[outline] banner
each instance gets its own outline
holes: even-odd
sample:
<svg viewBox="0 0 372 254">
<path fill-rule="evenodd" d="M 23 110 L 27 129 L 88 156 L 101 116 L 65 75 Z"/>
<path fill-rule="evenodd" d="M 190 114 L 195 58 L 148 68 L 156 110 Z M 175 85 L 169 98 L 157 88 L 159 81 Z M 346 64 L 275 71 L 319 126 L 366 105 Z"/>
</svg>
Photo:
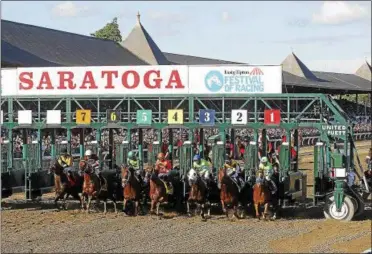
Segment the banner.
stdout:
<svg viewBox="0 0 372 254">
<path fill-rule="evenodd" d="M 7 79 L 2 82 L 2 96 L 59 96 L 110 95 L 136 95 L 147 94 L 151 95 L 170 94 L 188 94 L 188 70 L 187 66 L 175 65 L 173 66 L 112 66 L 90 67 L 59 67 L 37 68 L 17 68 L 15 84 L 6 74 Z"/>
<path fill-rule="evenodd" d="M 269 94 L 278 93 L 282 93 L 282 70 L 281 66 L 248 66 L 236 65 L 234 66 L 189 66 L 189 94 L 254 94 L 265 93 Z"/>
<path fill-rule="evenodd" d="M 1 69 L 1 80 L 2 96 L 17 97 L 53 96 L 57 97 L 66 96 L 100 96 L 111 95 L 115 96 L 138 95 L 179 95 L 196 94 L 201 95 L 256 94 L 265 93 L 269 94 L 282 93 L 282 66 L 249 66 L 243 65 L 195 66 L 174 65 L 170 66 L 120 66 L 80 67 L 52 67 Z"/>
</svg>

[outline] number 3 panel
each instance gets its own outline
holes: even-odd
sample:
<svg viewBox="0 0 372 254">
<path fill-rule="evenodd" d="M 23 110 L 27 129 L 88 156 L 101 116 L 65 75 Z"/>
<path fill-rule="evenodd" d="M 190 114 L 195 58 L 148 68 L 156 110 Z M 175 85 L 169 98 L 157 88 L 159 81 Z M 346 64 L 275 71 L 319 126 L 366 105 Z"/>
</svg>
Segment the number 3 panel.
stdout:
<svg viewBox="0 0 372 254">
<path fill-rule="evenodd" d="M 247 124 L 248 120 L 247 114 L 247 110 L 232 110 L 231 117 L 231 123 L 235 125 L 243 125 Z"/>
<path fill-rule="evenodd" d="M 199 123 L 203 125 L 214 125 L 215 123 L 215 110 L 205 109 L 200 109 L 199 112 Z"/>
</svg>

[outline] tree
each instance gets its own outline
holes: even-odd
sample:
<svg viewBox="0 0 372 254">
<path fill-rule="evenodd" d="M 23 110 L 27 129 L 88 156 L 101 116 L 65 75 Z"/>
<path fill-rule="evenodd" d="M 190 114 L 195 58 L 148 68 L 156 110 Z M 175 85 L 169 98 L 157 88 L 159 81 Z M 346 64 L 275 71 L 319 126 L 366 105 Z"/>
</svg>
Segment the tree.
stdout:
<svg viewBox="0 0 372 254">
<path fill-rule="evenodd" d="M 98 38 L 112 40 L 116 42 L 121 42 L 122 40 L 122 38 L 117 21 L 118 20 L 117 17 L 115 17 L 112 22 L 108 23 L 102 28 L 96 31 L 95 33 L 91 33 L 91 36 Z"/>
</svg>

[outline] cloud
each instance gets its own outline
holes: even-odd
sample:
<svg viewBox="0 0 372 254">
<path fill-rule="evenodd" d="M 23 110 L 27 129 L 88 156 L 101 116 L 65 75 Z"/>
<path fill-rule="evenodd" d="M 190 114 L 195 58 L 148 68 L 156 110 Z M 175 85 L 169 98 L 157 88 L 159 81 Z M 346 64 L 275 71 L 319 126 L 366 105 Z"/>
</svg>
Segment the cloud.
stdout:
<svg viewBox="0 0 372 254">
<path fill-rule="evenodd" d="M 222 13 L 222 17 L 221 17 L 223 22 L 227 22 L 231 20 L 230 14 L 226 11 L 225 11 L 223 12 Z"/>
<path fill-rule="evenodd" d="M 187 18 L 183 15 L 179 13 L 175 13 L 160 11 L 152 11 L 148 14 L 150 19 L 157 21 L 173 23 L 181 23 L 185 21 L 186 19 Z"/>
<path fill-rule="evenodd" d="M 325 60 L 318 60 L 308 61 L 305 63 L 308 68 L 314 71 L 334 72 L 339 73 L 347 73 L 354 74 L 357 70 L 359 68 L 364 64 L 366 60 L 364 57 L 359 57 L 361 58 L 349 59 Z M 366 59 L 370 64 L 371 60 L 371 57 L 370 56 Z"/>
<path fill-rule="evenodd" d="M 68 1 L 57 4 L 52 10 L 52 14 L 55 16 L 60 17 L 78 17 L 91 15 L 93 13 L 91 9 L 87 6 L 77 6 L 74 2 Z"/>
<path fill-rule="evenodd" d="M 330 44 L 343 42 L 355 39 L 365 38 L 369 37 L 367 36 L 369 35 L 360 33 L 361 34 L 350 34 L 338 35 L 320 36 L 316 36 L 302 37 L 284 40 L 281 40 L 271 41 L 271 43 L 288 44 L 313 44 L 315 43 Z"/>
<path fill-rule="evenodd" d="M 337 25 L 349 23 L 366 19 L 367 21 L 370 16 L 370 9 L 364 6 L 354 3 L 350 2 L 334 1 L 325 1 L 322 5 L 321 9 L 318 13 L 314 13 L 312 17 L 312 22 L 318 24 L 333 25 Z"/>
</svg>

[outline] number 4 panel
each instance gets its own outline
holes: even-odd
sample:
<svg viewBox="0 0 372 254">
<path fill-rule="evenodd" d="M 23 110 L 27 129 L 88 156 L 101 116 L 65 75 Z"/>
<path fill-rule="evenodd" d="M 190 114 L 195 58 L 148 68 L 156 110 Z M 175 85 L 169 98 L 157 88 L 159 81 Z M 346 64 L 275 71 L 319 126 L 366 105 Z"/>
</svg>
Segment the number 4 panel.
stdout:
<svg viewBox="0 0 372 254">
<path fill-rule="evenodd" d="M 231 123 L 235 125 L 243 125 L 247 124 L 248 120 L 248 117 L 247 110 L 232 110 L 231 117 Z"/>
<path fill-rule="evenodd" d="M 179 109 L 175 110 L 168 110 L 168 124 L 183 124 L 183 111 L 182 109 Z"/>
</svg>

